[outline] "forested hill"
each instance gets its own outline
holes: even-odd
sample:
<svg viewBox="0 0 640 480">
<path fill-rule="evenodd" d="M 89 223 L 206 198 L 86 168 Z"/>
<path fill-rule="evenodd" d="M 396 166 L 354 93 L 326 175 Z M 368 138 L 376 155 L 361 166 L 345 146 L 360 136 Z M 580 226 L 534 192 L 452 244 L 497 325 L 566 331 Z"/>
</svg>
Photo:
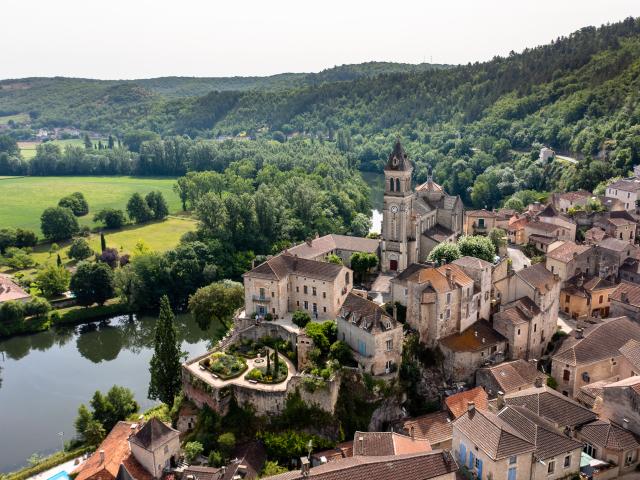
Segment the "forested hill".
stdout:
<svg viewBox="0 0 640 480">
<path fill-rule="evenodd" d="M 340 150 L 363 169 L 379 169 L 396 136 L 401 136 L 410 156 L 416 163 L 417 181 L 424 178 L 429 165 L 434 168 L 435 176 L 448 190 L 461 195 L 466 204 L 491 207 L 521 188 L 545 191 L 556 189 L 591 188 L 609 176 L 626 174 L 634 163 L 640 163 L 640 20 L 632 19 L 598 28 L 588 27 L 545 45 L 486 62 L 448 68 L 412 67 L 398 73 L 391 64 L 370 64 L 340 67 L 301 79 L 295 74 L 264 78 L 259 89 L 250 79 L 227 79 L 229 91 L 218 85 L 217 90 L 202 96 L 184 97 L 179 89 L 203 88 L 204 79 L 193 79 L 191 88 L 177 80 L 110 83 L 69 79 L 13 81 L 0 83 L 0 115 L 30 112 L 33 126 L 69 125 L 124 137 L 130 131 L 151 130 L 164 136 L 177 135 L 210 138 L 236 135 L 271 138 L 281 141 L 296 135 L 334 141 Z M 541 143 L 583 158 L 577 166 L 539 163 L 535 151 Z"/>
</svg>

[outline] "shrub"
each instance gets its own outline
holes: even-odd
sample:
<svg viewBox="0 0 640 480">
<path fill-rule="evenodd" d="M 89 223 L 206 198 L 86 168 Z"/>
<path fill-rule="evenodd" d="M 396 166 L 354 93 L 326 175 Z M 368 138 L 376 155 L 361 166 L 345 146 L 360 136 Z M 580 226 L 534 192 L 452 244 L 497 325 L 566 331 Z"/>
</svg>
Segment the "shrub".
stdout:
<svg viewBox="0 0 640 480">
<path fill-rule="evenodd" d="M 77 261 L 85 260 L 91 256 L 93 252 L 88 243 L 84 238 L 76 238 L 73 242 L 69 250 L 68 256 L 73 259 Z"/>
<path fill-rule="evenodd" d="M 263 379 L 263 375 L 261 370 L 257 368 L 254 368 L 250 371 L 249 371 L 245 377 L 246 379 L 251 380 L 262 381 Z"/>
<path fill-rule="evenodd" d="M 6 252 L 2 262 L 13 269 L 18 270 L 30 268 L 35 265 L 35 262 L 29 254 L 27 250 L 14 247 L 6 248 Z"/>
<path fill-rule="evenodd" d="M 98 261 L 105 263 L 114 270 L 118 266 L 119 254 L 118 250 L 114 248 L 105 248 L 98 257 Z"/>
<path fill-rule="evenodd" d="M 292 320 L 294 324 L 298 326 L 300 328 L 305 328 L 306 325 L 311 321 L 311 317 L 310 316 L 307 312 L 301 310 L 297 310 L 293 313 L 292 318 Z"/>
<path fill-rule="evenodd" d="M 107 229 L 116 229 L 121 228 L 125 221 L 125 216 L 123 211 L 118 209 L 113 209 L 109 208 L 99 211 L 94 217 L 94 222 L 100 222 L 104 224 Z"/>
<path fill-rule="evenodd" d="M 89 211 L 89 207 L 87 202 L 84 196 L 81 192 L 75 192 L 63 198 L 58 202 L 58 207 L 66 208 L 70 209 L 73 213 L 77 217 L 86 215 Z"/>
<path fill-rule="evenodd" d="M 23 303 L 15 301 L 8 301 L 0 304 L 0 321 L 4 323 L 16 322 L 22 320 L 24 317 L 24 312 L 25 308 Z"/>
<path fill-rule="evenodd" d="M 195 441 L 185 443 L 184 450 L 185 456 L 189 462 L 192 462 L 204 451 L 202 443 Z"/>
<path fill-rule="evenodd" d="M 37 243 L 37 235 L 32 231 L 24 229 L 18 228 L 16 230 L 16 235 L 15 246 L 19 248 L 30 247 L 34 247 Z"/>
<path fill-rule="evenodd" d="M 79 230 L 78 222 L 71 209 L 60 207 L 50 207 L 45 210 L 41 216 L 41 229 L 45 237 L 51 241 L 56 241 L 69 239 Z"/>
<path fill-rule="evenodd" d="M 38 273 L 36 277 L 36 282 L 43 294 L 47 297 L 51 297 L 60 295 L 68 290 L 71 274 L 67 269 L 61 266 L 53 265 L 49 265 Z"/>
</svg>

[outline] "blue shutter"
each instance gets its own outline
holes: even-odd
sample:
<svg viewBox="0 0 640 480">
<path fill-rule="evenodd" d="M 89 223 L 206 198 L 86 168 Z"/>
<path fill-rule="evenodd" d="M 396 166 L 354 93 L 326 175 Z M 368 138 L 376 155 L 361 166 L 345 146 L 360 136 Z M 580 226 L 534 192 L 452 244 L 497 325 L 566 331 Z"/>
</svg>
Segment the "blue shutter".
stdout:
<svg viewBox="0 0 640 480">
<path fill-rule="evenodd" d="M 468 465 L 470 469 L 473 469 L 474 466 L 474 462 L 475 458 L 474 453 L 471 451 L 469 451 L 469 463 Z"/>
<path fill-rule="evenodd" d="M 517 469 L 514 467 L 508 469 L 508 480 L 516 480 L 516 473 Z"/>
<path fill-rule="evenodd" d="M 460 449 L 459 453 L 460 457 L 460 463 L 463 464 L 465 463 L 466 457 L 466 447 L 465 445 L 461 443 L 460 445 Z"/>
<path fill-rule="evenodd" d="M 482 469 L 483 465 L 482 460 L 478 459 L 477 460 L 477 476 L 479 480 L 483 479 L 482 478 Z"/>
</svg>

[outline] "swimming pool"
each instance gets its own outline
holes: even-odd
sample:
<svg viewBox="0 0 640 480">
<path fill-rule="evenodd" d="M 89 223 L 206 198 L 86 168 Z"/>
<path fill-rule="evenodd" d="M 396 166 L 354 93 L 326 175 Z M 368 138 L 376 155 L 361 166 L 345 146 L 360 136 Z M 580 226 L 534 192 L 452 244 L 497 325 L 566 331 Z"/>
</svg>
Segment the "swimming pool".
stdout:
<svg viewBox="0 0 640 480">
<path fill-rule="evenodd" d="M 69 480 L 70 478 L 67 472 L 66 471 L 62 471 L 48 478 L 47 480 Z"/>
</svg>

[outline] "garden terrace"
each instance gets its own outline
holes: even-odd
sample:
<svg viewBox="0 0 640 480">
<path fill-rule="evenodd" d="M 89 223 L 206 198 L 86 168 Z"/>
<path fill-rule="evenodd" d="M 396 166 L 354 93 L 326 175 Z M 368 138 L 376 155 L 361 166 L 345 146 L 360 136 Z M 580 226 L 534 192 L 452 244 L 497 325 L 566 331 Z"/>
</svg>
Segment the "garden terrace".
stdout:
<svg viewBox="0 0 640 480">
<path fill-rule="evenodd" d="M 245 377 L 249 382 L 255 381 L 256 382 L 266 384 L 275 384 L 280 383 L 287 379 L 288 373 L 287 364 L 282 360 L 284 355 L 280 354 L 277 355 L 278 361 L 276 365 L 276 351 L 268 350 L 268 357 L 264 358 L 256 358 L 254 361 L 254 368 L 249 371 Z"/>
<path fill-rule="evenodd" d="M 199 368 L 209 371 L 212 374 L 224 380 L 228 380 L 239 376 L 247 370 L 247 362 L 241 357 L 231 354 L 223 352 L 215 352 L 199 362 Z"/>
</svg>

